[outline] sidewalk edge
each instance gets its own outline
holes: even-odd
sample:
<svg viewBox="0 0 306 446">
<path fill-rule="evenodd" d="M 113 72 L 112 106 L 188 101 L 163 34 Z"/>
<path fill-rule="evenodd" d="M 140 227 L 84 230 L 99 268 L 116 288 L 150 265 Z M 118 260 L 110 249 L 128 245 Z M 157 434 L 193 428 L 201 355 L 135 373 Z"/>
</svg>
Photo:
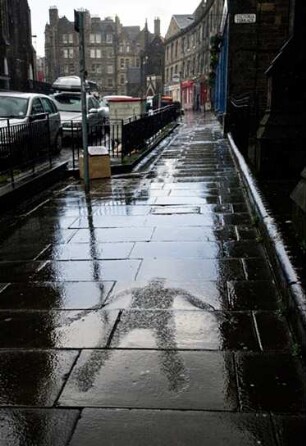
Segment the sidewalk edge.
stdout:
<svg viewBox="0 0 306 446">
<path fill-rule="evenodd" d="M 288 300 L 288 310 L 289 322 L 297 339 L 301 345 L 302 352 L 306 357 L 306 296 L 305 291 L 301 285 L 294 267 L 291 262 L 286 250 L 281 234 L 273 217 L 266 208 L 262 200 L 256 180 L 250 170 L 244 158 L 238 149 L 233 139 L 232 135 L 228 132 L 227 137 L 233 157 L 241 175 L 242 180 L 246 188 L 249 199 L 258 218 L 259 222 L 260 228 L 265 236 L 265 245 L 271 261 L 278 274 L 277 280 L 284 294 Z"/>
</svg>

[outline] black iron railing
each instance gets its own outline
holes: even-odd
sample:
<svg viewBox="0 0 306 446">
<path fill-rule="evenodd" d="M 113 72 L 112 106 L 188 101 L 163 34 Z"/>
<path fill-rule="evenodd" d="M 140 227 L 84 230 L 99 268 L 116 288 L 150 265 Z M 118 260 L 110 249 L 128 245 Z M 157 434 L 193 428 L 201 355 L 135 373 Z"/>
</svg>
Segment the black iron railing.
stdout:
<svg viewBox="0 0 306 446">
<path fill-rule="evenodd" d="M 127 156 L 134 152 L 144 151 L 148 146 L 159 134 L 167 125 L 176 120 L 178 116 L 178 112 L 176 106 L 170 105 L 155 111 L 151 114 L 144 114 L 136 119 L 124 122 L 122 130 L 122 157 Z"/>
<path fill-rule="evenodd" d="M 49 119 L 48 114 L 43 114 L 38 117 L 36 116 L 33 121 L 31 118 L 29 123 L 15 124 L 9 119 L 0 119 L 0 179 L 2 184 L 9 182 L 14 183 L 16 176 L 30 170 L 35 173 L 38 165 L 40 166 L 45 162 L 51 165 L 53 156 L 52 149 Z"/>
<path fill-rule="evenodd" d="M 146 114 L 132 117 L 125 120 L 110 120 L 109 124 L 96 127 L 92 127 L 88 128 L 88 146 L 101 146 L 106 147 L 113 163 L 118 164 L 124 163 L 126 158 L 134 154 L 136 155 L 146 150 L 159 136 L 163 129 L 169 124 L 177 119 L 180 114 L 176 106 L 168 106 L 161 109 L 157 110 L 152 114 Z M 64 132 L 64 145 L 72 148 L 72 163 L 73 169 L 77 167 L 78 160 L 82 146 L 82 134 L 81 127 L 75 127 L 72 122 L 63 124 Z M 65 127 L 67 130 L 70 125 L 70 131 L 66 131 Z"/>
</svg>

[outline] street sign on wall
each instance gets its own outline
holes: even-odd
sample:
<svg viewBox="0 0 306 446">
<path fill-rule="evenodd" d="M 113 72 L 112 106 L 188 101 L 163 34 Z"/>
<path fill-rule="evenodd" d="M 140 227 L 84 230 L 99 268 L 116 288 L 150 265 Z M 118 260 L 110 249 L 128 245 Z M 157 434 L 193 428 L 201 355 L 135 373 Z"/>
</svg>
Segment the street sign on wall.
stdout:
<svg viewBox="0 0 306 446">
<path fill-rule="evenodd" d="M 255 23 L 256 21 L 256 14 L 249 14 L 245 13 L 247 14 L 235 14 L 234 17 L 234 23 L 240 24 L 247 23 Z"/>
</svg>

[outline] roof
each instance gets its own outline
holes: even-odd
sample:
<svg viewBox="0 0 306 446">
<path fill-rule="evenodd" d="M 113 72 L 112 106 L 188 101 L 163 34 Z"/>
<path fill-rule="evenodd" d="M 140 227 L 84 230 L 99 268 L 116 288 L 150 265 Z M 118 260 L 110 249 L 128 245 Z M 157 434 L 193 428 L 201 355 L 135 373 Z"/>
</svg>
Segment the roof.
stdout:
<svg viewBox="0 0 306 446">
<path fill-rule="evenodd" d="M 183 29 L 190 25 L 190 24 L 194 22 L 195 19 L 193 14 L 185 14 L 183 15 L 174 15 L 172 16 L 176 22 L 180 29 Z"/>
<path fill-rule="evenodd" d="M 34 92 L 30 93 L 26 92 L 10 91 L 0 91 L 0 96 L 14 97 L 29 98 L 35 96 L 40 96 L 38 97 L 44 96 L 48 96 L 42 93 L 36 93 Z"/>
</svg>

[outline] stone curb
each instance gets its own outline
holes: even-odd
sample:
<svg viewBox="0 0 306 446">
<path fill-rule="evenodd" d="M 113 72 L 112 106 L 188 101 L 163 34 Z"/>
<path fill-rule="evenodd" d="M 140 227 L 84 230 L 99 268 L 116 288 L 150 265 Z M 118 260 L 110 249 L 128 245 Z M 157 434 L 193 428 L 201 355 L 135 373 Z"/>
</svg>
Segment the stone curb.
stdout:
<svg viewBox="0 0 306 446">
<path fill-rule="evenodd" d="M 249 199 L 258 218 L 260 228 L 265 237 L 265 245 L 269 255 L 272 264 L 278 274 L 276 278 L 281 289 L 288 302 L 288 310 L 289 322 L 302 349 L 302 353 L 306 356 L 306 296 L 305 291 L 301 285 L 294 267 L 291 262 L 286 250 L 281 234 L 274 219 L 264 205 L 256 180 L 250 170 L 244 158 L 239 151 L 233 139 L 232 135 L 228 132 L 227 137 L 234 160 L 239 170 L 241 178 L 245 186 Z"/>
<path fill-rule="evenodd" d="M 16 181 L 15 187 L 11 186 L 4 188 L 0 191 L 0 204 L 2 210 L 9 208 L 22 200 L 40 192 L 50 186 L 64 178 L 67 174 L 68 162 L 61 162 L 54 165 L 51 169 L 49 168 L 28 176 L 21 181 Z"/>
</svg>

